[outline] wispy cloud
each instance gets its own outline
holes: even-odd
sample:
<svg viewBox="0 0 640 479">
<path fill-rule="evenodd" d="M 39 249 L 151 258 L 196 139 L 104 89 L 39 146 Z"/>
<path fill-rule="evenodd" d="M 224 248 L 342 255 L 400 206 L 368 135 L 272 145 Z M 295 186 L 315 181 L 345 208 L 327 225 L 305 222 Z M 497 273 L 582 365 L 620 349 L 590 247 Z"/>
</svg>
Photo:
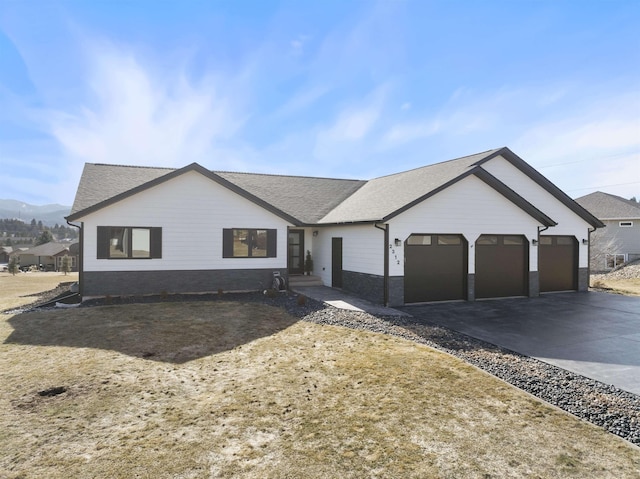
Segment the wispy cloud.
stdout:
<svg viewBox="0 0 640 479">
<path fill-rule="evenodd" d="M 52 111 L 47 115 L 53 135 L 70 156 L 90 162 L 99 162 L 170 166 L 176 166 L 203 159 L 218 139 L 229 138 L 242 124 L 243 120 L 229 100 L 217 94 L 217 86 L 212 79 L 204 78 L 196 81 L 189 78 L 185 71 L 165 71 L 153 73 L 132 52 L 102 42 L 90 50 L 89 82 L 92 98 L 74 111 Z"/>
<path fill-rule="evenodd" d="M 377 88 L 363 100 L 343 108 L 328 127 L 321 128 L 317 133 L 314 151 L 314 156 L 322 161 L 334 163 L 347 160 L 352 161 L 359 160 L 353 154 L 368 149 L 366 140 L 372 131 L 377 125 L 381 117 L 388 89 L 386 84 Z"/>
</svg>

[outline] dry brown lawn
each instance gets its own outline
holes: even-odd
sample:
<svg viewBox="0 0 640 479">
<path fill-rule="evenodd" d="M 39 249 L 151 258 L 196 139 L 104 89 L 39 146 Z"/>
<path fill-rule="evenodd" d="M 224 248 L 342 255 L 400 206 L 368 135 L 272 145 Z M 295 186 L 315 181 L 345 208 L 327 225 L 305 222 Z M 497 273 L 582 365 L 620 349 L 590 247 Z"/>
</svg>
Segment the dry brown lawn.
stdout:
<svg viewBox="0 0 640 479">
<path fill-rule="evenodd" d="M 639 478 L 640 450 L 625 441 L 554 408 L 457 359 L 427 347 L 385 335 L 297 321 L 282 310 L 264 305 L 224 301 L 212 302 L 140 304 L 46 311 L 0 316 L 0 478 L 370 478 L 449 478 L 556 477 Z M 0 305 L 17 301 L 3 296 L 34 290 L 36 284 L 10 288 L 3 276 Z M 66 390 L 52 397 L 37 394 L 57 386 Z"/>
<path fill-rule="evenodd" d="M 640 296 L 640 278 L 620 279 L 608 279 L 602 276 L 598 277 L 600 278 L 591 281 L 591 287 L 605 290 L 613 293 L 636 296 Z"/>
</svg>

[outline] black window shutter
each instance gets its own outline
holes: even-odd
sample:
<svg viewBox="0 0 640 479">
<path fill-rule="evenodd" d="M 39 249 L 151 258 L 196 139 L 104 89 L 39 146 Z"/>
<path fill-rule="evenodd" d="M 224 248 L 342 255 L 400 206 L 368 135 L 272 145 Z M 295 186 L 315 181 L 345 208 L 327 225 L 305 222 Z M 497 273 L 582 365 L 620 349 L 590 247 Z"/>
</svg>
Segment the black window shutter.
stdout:
<svg viewBox="0 0 640 479">
<path fill-rule="evenodd" d="M 162 258 L 162 227 L 151 227 L 150 230 L 150 254 L 151 258 Z"/>
<path fill-rule="evenodd" d="M 233 257 L 233 229 L 223 229 L 223 258 L 229 258 Z"/>
<path fill-rule="evenodd" d="M 98 226 L 97 229 L 97 259 L 109 259 L 109 251 L 110 227 Z"/>
<path fill-rule="evenodd" d="M 268 229 L 267 232 L 267 257 L 277 257 L 277 229 Z"/>
</svg>

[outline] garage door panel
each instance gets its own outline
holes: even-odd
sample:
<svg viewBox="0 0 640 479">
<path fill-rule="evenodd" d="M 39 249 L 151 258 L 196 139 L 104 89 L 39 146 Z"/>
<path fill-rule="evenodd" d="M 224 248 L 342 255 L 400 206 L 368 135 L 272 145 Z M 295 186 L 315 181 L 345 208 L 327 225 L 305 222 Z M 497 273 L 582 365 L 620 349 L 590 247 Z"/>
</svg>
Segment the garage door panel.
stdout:
<svg viewBox="0 0 640 479">
<path fill-rule="evenodd" d="M 517 296 L 523 296 L 527 294 L 528 253 L 528 243 L 524 237 L 518 236 L 492 235 L 482 235 L 476 243 L 475 294 L 477 298 L 487 298 Z"/>
<path fill-rule="evenodd" d="M 541 236 L 539 244 L 539 271 L 540 291 L 544 292 L 576 290 L 578 279 L 578 245 L 577 241 L 574 237 L 566 236 Z"/>
<path fill-rule="evenodd" d="M 464 299 L 466 294 L 467 248 L 466 243 L 462 237 L 451 235 L 412 235 L 405 245 L 405 302 L 409 303 L 448 300 Z"/>
</svg>

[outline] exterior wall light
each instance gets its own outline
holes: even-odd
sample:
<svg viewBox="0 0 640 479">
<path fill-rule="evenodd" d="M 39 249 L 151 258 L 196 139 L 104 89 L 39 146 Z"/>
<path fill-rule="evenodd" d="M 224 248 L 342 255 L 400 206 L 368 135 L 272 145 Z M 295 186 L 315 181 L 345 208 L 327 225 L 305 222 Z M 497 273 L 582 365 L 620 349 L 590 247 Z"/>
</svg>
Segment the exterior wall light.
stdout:
<svg viewBox="0 0 640 479">
<path fill-rule="evenodd" d="M 313 237 L 317 237 L 319 233 L 318 230 L 314 230 L 313 233 Z"/>
<path fill-rule="evenodd" d="M 583 245 L 588 245 L 589 243 L 588 239 L 583 239 L 582 242 Z"/>
<path fill-rule="evenodd" d="M 532 239 L 532 244 L 533 246 L 537 246 L 538 242 L 538 240 L 536 239 Z"/>
<path fill-rule="evenodd" d="M 397 247 L 401 246 L 402 243 L 400 239 L 399 238 L 395 238 L 394 242 Z"/>
</svg>

